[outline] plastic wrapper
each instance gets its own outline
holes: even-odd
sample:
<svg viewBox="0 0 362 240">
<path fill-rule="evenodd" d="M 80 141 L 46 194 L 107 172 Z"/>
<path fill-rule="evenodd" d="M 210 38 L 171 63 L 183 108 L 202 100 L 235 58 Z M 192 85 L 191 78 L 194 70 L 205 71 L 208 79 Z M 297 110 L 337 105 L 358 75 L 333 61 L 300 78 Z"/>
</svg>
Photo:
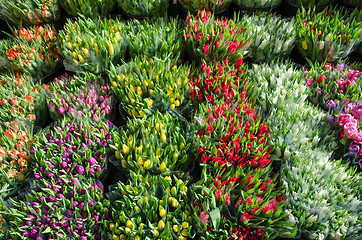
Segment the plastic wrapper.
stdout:
<svg viewBox="0 0 362 240">
<path fill-rule="evenodd" d="M 34 178 L 41 182 L 45 183 L 51 181 L 56 181 L 65 176 L 84 176 L 89 178 L 102 179 L 108 171 L 107 168 L 108 161 L 113 152 L 109 147 L 113 142 L 115 128 L 111 122 L 102 122 L 96 123 L 88 122 L 81 120 L 70 120 L 65 118 L 61 121 L 56 123 L 54 127 L 43 130 L 37 137 L 36 141 L 33 145 L 32 156 L 34 163 Z"/>
<path fill-rule="evenodd" d="M 301 55 L 313 61 L 324 62 L 324 61 L 331 62 L 345 58 L 357 45 L 361 40 L 362 22 L 357 22 L 355 17 L 360 18 L 362 12 L 358 12 L 357 10 L 347 14 L 347 12 L 343 10 L 337 11 L 337 7 L 333 8 L 329 8 L 319 13 L 315 13 L 313 9 L 306 10 L 303 8 L 298 11 L 296 22 L 297 39 L 296 44 L 298 50 Z"/>
<path fill-rule="evenodd" d="M 80 14 L 86 17 L 88 17 L 95 18 L 99 16 L 103 16 L 111 12 L 114 6 L 116 1 L 114 0 L 62 0 L 58 0 L 59 4 L 65 9 L 68 14 L 73 16 L 77 16 Z"/>
<path fill-rule="evenodd" d="M 147 118 L 129 120 L 126 130 L 120 129 L 119 135 L 115 138 L 115 142 L 119 143 L 115 153 L 117 161 L 121 163 L 122 168 L 128 171 L 133 171 L 142 175 L 146 173 L 157 174 L 175 172 L 189 171 L 193 170 L 193 163 L 190 150 L 192 139 L 189 132 L 189 126 L 187 122 L 182 122 L 177 118 L 168 113 L 164 115 L 158 112 Z"/>
<path fill-rule="evenodd" d="M 252 15 L 246 15 L 237 23 L 241 25 L 248 26 L 248 33 L 251 38 L 251 41 L 249 47 L 249 55 L 253 60 L 260 61 L 272 61 L 278 58 L 287 57 L 291 52 L 294 47 L 296 31 L 294 25 L 294 19 L 286 20 L 276 15 L 270 14 L 256 13 Z"/>
<path fill-rule="evenodd" d="M 34 81 L 29 75 L 22 75 L 9 73 L 9 74 L 0 76 L 1 81 L 0 88 L 0 116 L 3 122 L 11 121 L 15 120 L 23 122 L 28 124 L 30 128 L 33 126 L 39 126 L 47 117 L 47 110 L 45 97 L 44 92 L 44 86 L 39 85 L 32 82 Z"/>
<path fill-rule="evenodd" d="M 234 3 L 243 8 L 258 9 L 262 9 L 271 8 L 279 5 L 280 3 L 281 5 L 282 0 L 234 0 Z"/>
<path fill-rule="evenodd" d="M 60 14 L 59 10 L 58 1 L 56 0 L 9 0 L 5 1 L 0 1 L 0 15 L 4 20 L 9 21 L 15 25 L 24 26 L 38 25 L 40 24 L 51 23 L 55 21 L 59 18 Z"/>
<path fill-rule="evenodd" d="M 0 61 L 0 64 L 5 63 L 2 67 L 11 70 L 23 72 L 30 74 L 35 78 L 40 79 L 53 71 L 56 67 L 60 56 L 56 47 L 57 37 L 54 27 L 49 25 L 43 25 L 45 26 L 28 27 L 30 28 L 13 29 L 14 34 L 10 39 L 11 43 L 2 53 L 2 57 L 5 61 Z"/>
<path fill-rule="evenodd" d="M 222 61 L 227 60 L 234 62 L 238 59 L 246 54 L 250 42 L 246 33 L 246 27 L 238 26 L 234 20 L 230 20 L 226 18 L 216 19 L 214 15 L 207 11 L 199 11 L 197 15 L 195 16 L 189 14 L 187 18 L 183 35 L 186 41 L 186 49 L 189 55 L 189 58 L 199 63 L 203 60 L 210 62 L 218 63 Z"/>
<path fill-rule="evenodd" d="M 125 37 L 125 32 L 127 32 L 127 27 L 117 19 L 115 20 L 102 19 L 98 18 L 93 20 L 89 18 L 78 18 L 75 20 L 70 20 L 68 19 L 63 30 L 59 32 L 59 51 L 65 59 L 63 63 L 66 69 L 73 72 L 84 72 L 88 71 L 97 74 L 104 73 L 106 68 L 108 68 L 111 62 L 115 63 L 120 61 L 123 58 L 128 47 L 128 42 Z"/>
<path fill-rule="evenodd" d="M 178 0 L 178 2 L 182 7 L 184 9 L 187 11 L 194 12 L 202 10 L 211 11 L 216 12 L 225 10 L 230 4 L 233 0 L 222 0 L 218 1 L 208 0 Z"/>
<path fill-rule="evenodd" d="M 29 189 L 21 198 L 15 198 L 8 201 L 4 207 L 6 210 L 4 217 L 7 223 L 7 228 L 5 232 L 7 239 L 35 239 L 39 238 L 46 239 L 93 239 L 97 240 L 104 239 L 103 231 L 105 230 L 103 222 L 109 218 L 109 201 L 104 198 L 102 185 L 93 179 L 77 178 L 68 177 L 51 184 L 43 188 L 36 188 L 36 184 Z"/>
<path fill-rule="evenodd" d="M 140 17 L 152 17 L 163 16 L 167 12 L 169 5 L 169 1 L 167 0 L 116 0 L 119 5 L 122 11 L 127 15 L 131 17 L 139 18 Z"/>
<path fill-rule="evenodd" d="M 150 57 L 158 57 L 162 59 L 169 57 L 177 60 L 182 53 L 184 44 L 183 39 L 181 32 L 181 23 L 178 19 L 166 18 L 158 18 L 156 21 L 146 20 L 141 21 L 135 20 L 129 22 L 130 30 L 127 37 L 129 41 L 130 47 L 130 57 L 132 58 L 138 55 L 144 55 Z"/>
<path fill-rule="evenodd" d="M 6 124 L 4 122 L 0 127 L 0 133 L 2 137 L 0 139 L 0 162 L 1 160 L 0 173 L 1 178 L 0 185 L 0 190 L 2 195 L 5 199 L 9 196 L 14 195 L 23 184 L 25 179 L 28 174 L 29 170 L 30 156 L 30 145 L 33 138 L 31 131 L 27 130 L 26 126 L 18 122 L 14 122 Z"/>
<path fill-rule="evenodd" d="M 115 240 L 123 236 L 132 238 L 132 234 L 136 237 L 153 239 L 155 238 L 168 239 L 193 239 L 196 233 L 194 225 L 192 208 L 188 189 L 189 179 L 183 180 L 174 176 L 154 176 L 146 175 L 144 176 L 131 172 L 131 177 L 126 185 L 120 182 L 118 182 L 116 189 L 109 194 L 112 206 L 112 219 L 106 222 L 106 227 L 110 236 Z"/>
<path fill-rule="evenodd" d="M 131 62 L 117 67 L 112 66 L 110 70 L 106 70 L 112 83 L 113 90 L 116 96 L 120 101 L 124 110 L 129 116 L 142 117 L 153 114 L 155 110 L 163 112 L 177 110 L 181 105 L 185 98 L 184 96 L 187 90 L 189 71 L 189 67 L 183 65 L 177 66 L 174 60 L 168 59 L 162 60 L 157 58 L 137 57 Z"/>
<path fill-rule="evenodd" d="M 110 84 L 107 83 L 101 76 L 97 76 L 93 74 L 83 74 L 85 75 L 73 76 L 64 75 L 54 80 L 50 85 L 47 94 L 47 101 L 50 114 L 55 122 L 65 116 L 69 118 L 78 119 L 88 119 L 96 122 L 100 121 L 111 120 L 112 114 L 112 110 L 115 104 L 112 96 Z"/>
</svg>

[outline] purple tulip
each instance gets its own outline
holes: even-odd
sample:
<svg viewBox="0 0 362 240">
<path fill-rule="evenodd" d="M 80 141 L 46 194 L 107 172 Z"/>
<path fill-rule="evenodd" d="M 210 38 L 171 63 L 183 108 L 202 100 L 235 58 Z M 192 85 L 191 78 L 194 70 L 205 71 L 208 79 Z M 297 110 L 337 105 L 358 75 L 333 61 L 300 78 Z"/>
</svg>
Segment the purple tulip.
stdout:
<svg viewBox="0 0 362 240">
<path fill-rule="evenodd" d="M 103 139 L 101 142 L 101 143 L 105 148 L 107 145 L 107 140 Z"/>
<path fill-rule="evenodd" d="M 318 95 L 319 96 L 323 95 L 322 94 L 322 89 L 321 88 L 318 88 L 317 87 L 316 92 Z"/>
<path fill-rule="evenodd" d="M 101 167 L 97 167 L 96 170 L 96 172 L 101 172 L 102 171 Z"/>
<path fill-rule="evenodd" d="M 94 158 L 89 158 L 88 160 L 90 165 L 92 166 L 97 164 L 97 160 Z"/>
<path fill-rule="evenodd" d="M 355 144 L 353 141 L 350 145 L 348 151 L 353 153 L 358 154 L 361 149 L 360 145 L 359 144 Z"/>
<path fill-rule="evenodd" d="M 23 235 L 25 237 L 29 237 L 30 236 L 30 232 L 24 232 Z"/>
<path fill-rule="evenodd" d="M 99 225 L 97 224 L 94 225 L 94 230 L 97 231 L 99 230 Z"/>
<path fill-rule="evenodd" d="M 30 233 L 31 237 L 35 238 L 37 236 L 38 232 L 37 230 L 33 229 L 33 231 L 32 229 Z"/>
<path fill-rule="evenodd" d="M 83 227 L 83 225 L 79 223 L 78 222 L 77 227 L 80 229 L 84 228 Z"/>
<path fill-rule="evenodd" d="M 86 212 L 82 212 L 82 214 L 81 214 L 84 220 L 85 219 L 88 217 L 88 213 Z"/>
<path fill-rule="evenodd" d="M 64 107 L 60 106 L 58 106 L 58 112 L 62 115 L 64 115 L 65 111 Z"/>
<path fill-rule="evenodd" d="M 91 169 L 90 167 L 89 172 L 94 175 L 95 173 L 95 171 L 92 167 Z"/>
<path fill-rule="evenodd" d="M 54 198 L 54 197 L 50 195 L 48 198 L 50 202 L 57 202 Z"/>
<path fill-rule="evenodd" d="M 93 145 L 94 143 L 91 139 L 87 139 L 87 144 L 89 147 Z"/>
<path fill-rule="evenodd" d="M 97 114 L 93 114 L 92 118 L 94 122 L 98 122 L 99 120 L 99 118 Z"/>
<path fill-rule="evenodd" d="M 82 236 L 81 235 L 80 240 L 88 240 L 88 238 L 84 236 Z"/>
<path fill-rule="evenodd" d="M 62 224 L 61 227 L 61 228 L 65 228 L 69 226 L 69 222 L 66 222 Z"/>
<path fill-rule="evenodd" d="M 26 225 L 31 226 L 35 225 L 34 224 L 34 222 L 30 221 L 26 221 Z"/>
<path fill-rule="evenodd" d="M 93 207 L 97 201 L 93 201 L 95 200 L 91 201 L 88 205 L 90 206 L 88 207 Z"/>
<path fill-rule="evenodd" d="M 68 164 L 67 163 L 63 161 L 62 163 L 61 161 L 61 167 L 64 169 L 68 168 Z"/>
<path fill-rule="evenodd" d="M 78 206 L 79 209 L 83 210 L 84 206 L 85 206 L 84 202 L 81 202 Z"/>
<path fill-rule="evenodd" d="M 54 176 L 54 174 L 50 172 L 48 172 L 47 175 L 49 178 L 53 178 Z"/>
<path fill-rule="evenodd" d="M 83 166 L 79 165 L 78 164 L 75 168 L 78 173 L 78 174 L 83 175 L 85 172 L 85 170 Z"/>
<path fill-rule="evenodd" d="M 100 217 L 96 215 L 95 217 L 94 215 L 94 220 L 96 223 L 100 221 Z"/>
<path fill-rule="evenodd" d="M 42 179 L 41 175 L 38 173 L 34 173 L 34 177 L 38 180 Z"/>
<path fill-rule="evenodd" d="M 77 229 L 76 228 L 73 232 L 77 235 L 79 235 L 79 230 Z"/>
<path fill-rule="evenodd" d="M 58 199 L 61 199 L 65 198 L 63 194 L 57 194 Z"/>
</svg>

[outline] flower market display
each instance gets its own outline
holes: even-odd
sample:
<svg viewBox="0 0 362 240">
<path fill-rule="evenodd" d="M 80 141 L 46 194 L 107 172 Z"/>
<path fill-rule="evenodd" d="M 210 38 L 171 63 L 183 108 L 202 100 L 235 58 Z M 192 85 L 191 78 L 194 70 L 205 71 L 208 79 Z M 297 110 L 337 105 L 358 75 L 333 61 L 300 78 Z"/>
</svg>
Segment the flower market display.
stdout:
<svg viewBox="0 0 362 240">
<path fill-rule="evenodd" d="M 345 11 L 337 11 L 336 8 L 328 8 L 319 13 L 314 13 L 314 9 L 309 9 L 307 12 L 303 7 L 302 10 L 297 12 L 296 21 L 297 41 L 296 45 L 300 54 L 313 61 L 323 62 L 325 59 L 329 62 L 333 62 L 339 59 L 344 58 L 362 41 L 361 28 L 362 30 L 362 22 L 357 22 L 357 16 L 354 16 L 362 13 L 362 12 L 358 13 L 356 9 L 353 13 L 348 13 Z M 351 20 L 351 16 L 356 18 Z"/>
<path fill-rule="evenodd" d="M 355 240 L 362 239 L 362 64 L 360 51 L 362 42 L 362 13 L 358 1 L 268 1 L 200 1 L 190 0 L 168 1 L 103 0 L 11 1 L 0 1 L 0 18 L 8 27 L 0 25 L 5 32 L 0 40 L 0 239 L 9 240 L 69 239 L 90 240 L 152 239 L 251 240 Z"/>
<path fill-rule="evenodd" d="M 115 5 L 115 0 L 100 0 L 102 1 L 96 0 L 81 1 L 73 0 L 58 0 L 60 5 L 64 8 L 69 15 L 74 16 L 78 16 L 78 14 L 80 14 L 87 17 L 97 17 L 100 15 L 105 15 L 109 13 L 113 8 Z"/>
<path fill-rule="evenodd" d="M 78 119 L 81 118 L 87 118 L 97 122 L 101 119 L 109 119 L 111 114 L 112 102 L 111 89 L 110 84 L 106 83 L 101 77 L 91 74 L 87 74 L 83 76 L 73 76 L 64 75 L 59 78 L 55 79 L 49 87 L 48 98 L 47 97 L 50 114 L 54 121 L 56 121 L 65 116 Z"/>
<path fill-rule="evenodd" d="M 191 55 L 195 61 L 201 62 L 201 58 L 211 62 L 220 62 L 226 59 L 230 59 L 232 61 L 236 61 L 240 57 L 244 56 L 249 45 L 248 37 L 245 32 L 245 28 L 236 24 L 235 21 L 227 19 L 215 19 L 214 15 L 207 11 L 199 11 L 196 16 L 189 14 L 186 20 L 186 27 L 183 35 L 186 41 L 186 45 L 189 55 Z"/>
<path fill-rule="evenodd" d="M 150 57 L 156 56 L 160 58 L 164 58 L 168 56 L 173 59 L 178 58 L 182 51 L 184 46 L 182 36 L 180 31 L 182 26 L 180 20 L 176 19 L 158 18 L 156 21 L 144 20 L 143 21 L 135 20 L 129 22 L 129 26 L 131 30 L 127 36 L 129 44 L 129 54 L 131 58 L 133 58 L 139 55 L 144 55 Z"/>
<path fill-rule="evenodd" d="M 46 23 L 50 23 L 56 21 L 60 16 L 59 8 L 57 0 L 11 0 L 7 1 L 3 0 L 0 3 L 0 17 L 14 24 L 22 24 L 27 26 L 34 25 L 40 25 Z"/>
<path fill-rule="evenodd" d="M 1 63 L 3 68 L 27 73 L 31 75 L 35 78 L 41 78 L 49 74 L 55 69 L 60 57 L 56 45 L 58 43 L 56 31 L 53 26 L 48 25 L 40 26 L 17 29 L 13 29 L 14 35 L 9 39 L 10 43 L 2 45 L 10 48 L 4 48 L 2 53 L 2 59 L 5 59 Z"/>
<path fill-rule="evenodd" d="M 268 14 L 254 14 L 250 16 L 244 16 L 238 23 L 237 25 L 248 26 L 248 31 L 251 36 L 249 48 L 248 49 L 249 53 L 249 57 L 257 61 L 271 61 L 280 58 L 288 56 L 291 52 L 294 46 L 295 39 L 295 24 L 293 19 L 290 21 L 283 19 L 279 16 Z"/>
<path fill-rule="evenodd" d="M 104 20 L 100 18 L 93 20 L 89 18 L 78 18 L 75 20 L 68 20 L 64 27 L 64 30 L 60 31 L 58 37 L 59 41 L 58 45 L 59 51 L 64 58 L 64 65 L 67 70 L 74 72 L 83 72 L 88 71 L 97 74 L 104 73 L 106 68 L 109 67 L 110 62 L 116 62 L 123 58 L 128 45 L 127 41 L 124 36 L 126 28 L 124 24 L 118 20 Z"/>
</svg>

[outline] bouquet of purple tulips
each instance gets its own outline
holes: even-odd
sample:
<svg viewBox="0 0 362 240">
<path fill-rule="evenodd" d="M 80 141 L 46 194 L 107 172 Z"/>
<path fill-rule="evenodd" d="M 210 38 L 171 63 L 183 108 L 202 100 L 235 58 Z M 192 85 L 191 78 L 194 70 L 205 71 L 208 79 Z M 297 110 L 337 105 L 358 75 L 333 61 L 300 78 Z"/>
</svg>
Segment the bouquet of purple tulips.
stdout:
<svg viewBox="0 0 362 240">
<path fill-rule="evenodd" d="M 9 239 L 79 239 L 83 240 L 92 239 L 102 239 L 101 235 L 104 230 L 104 222 L 108 217 L 109 201 L 104 198 L 103 193 L 103 186 L 93 180 L 64 178 L 56 183 L 53 188 L 48 186 L 40 191 L 33 191 L 29 194 L 27 194 L 24 200 L 11 199 L 11 204 L 8 204 L 6 213 L 4 217 L 9 225 L 7 233 Z"/>
<path fill-rule="evenodd" d="M 67 75 L 64 75 L 54 81 L 50 86 L 47 100 L 50 113 L 55 122 L 65 116 L 72 118 L 85 118 L 93 120 L 95 122 L 102 120 L 107 119 L 111 116 L 112 98 L 110 86 L 99 76 L 91 74 L 87 74 L 82 76 L 76 76 L 72 77 Z"/>
<path fill-rule="evenodd" d="M 100 178 L 106 173 L 108 158 L 112 153 L 108 147 L 113 141 L 115 128 L 111 122 L 101 122 L 94 124 L 84 121 L 70 120 L 65 118 L 56 125 L 53 129 L 45 131 L 38 136 L 31 151 L 33 157 L 34 175 L 35 179 L 47 182 L 55 182 L 64 176 L 84 176 L 94 178 Z"/>
</svg>

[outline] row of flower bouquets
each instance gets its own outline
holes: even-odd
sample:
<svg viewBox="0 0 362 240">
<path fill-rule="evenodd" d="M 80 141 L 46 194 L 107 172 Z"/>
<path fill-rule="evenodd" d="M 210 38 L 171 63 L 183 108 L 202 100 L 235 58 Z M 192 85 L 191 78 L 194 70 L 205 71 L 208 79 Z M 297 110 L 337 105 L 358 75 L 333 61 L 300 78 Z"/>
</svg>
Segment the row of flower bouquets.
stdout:
<svg viewBox="0 0 362 240">
<path fill-rule="evenodd" d="M 227 55 L 233 59 L 247 56 L 256 61 L 272 61 L 278 58 L 287 57 L 295 46 L 299 53 L 308 60 L 323 62 L 334 62 L 347 56 L 354 50 L 362 52 L 362 13 L 357 10 L 349 11 L 342 8 L 329 7 L 316 14 L 313 9 L 305 10 L 299 10 L 295 18 L 287 19 L 271 13 L 240 14 L 232 19 L 218 19 L 213 16 L 203 19 L 199 19 L 195 16 L 189 14 L 184 25 L 180 19 L 164 18 L 159 18 L 155 21 L 151 20 L 132 20 L 124 22 L 117 19 L 87 18 L 68 19 L 63 29 L 57 34 L 51 25 L 32 26 L 28 28 L 14 29 L 9 39 L 0 40 L 0 69 L 22 71 L 28 73 L 36 78 L 41 78 L 53 71 L 62 57 L 65 68 L 70 71 L 79 72 L 87 71 L 98 74 L 103 73 L 113 65 L 119 64 L 123 60 L 133 58 L 139 55 L 162 57 L 167 56 L 174 59 L 191 59 L 200 63 L 202 59 L 211 62 L 219 61 Z"/>
<path fill-rule="evenodd" d="M 15 30 L 12 42 L 3 59 L 4 68 L 23 72 L 10 71 L 1 75 L 0 107 L 1 121 L 1 178 L 3 233 L 9 239 L 157 239 L 199 239 L 272 239 L 278 236 L 289 237 L 302 234 L 311 239 L 333 237 L 360 237 L 361 211 L 354 199 L 359 190 L 352 184 L 346 189 L 335 192 L 335 196 L 352 202 L 346 205 L 346 212 L 351 206 L 356 213 L 342 226 L 333 225 L 325 216 L 328 211 L 334 212 L 333 221 L 340 220 L 340 215 L 332 207 L 320 213 L 285 207 L 285 196 L 292 195 L 279 184 L 271 163 L 273 159 L 290 159 L 292 148 L 269 145 L 271 140 L 284 132 L 271 132 L 258 113 L 276 100 L 264 98 L 268 90 L 263 86 L 255 99 L 260 83 L 254 78 L 266 75 L 270 82 L 279 79 L 274 90 L 279 91 L 291 72 L 276 66 L 271 73 L 253 72 L 244 66 L 240 57 L 253 42 L 244 42 L 243 28 L 231 20 L 215 19 L 209 12 L 200 12 L 195 16 L 188 16 L 184 32 L 177 31 L 178 22 L 159 19 L 156 23 L 133 21 L 135 34 L 123 35 L 131 26 L 116 20 L 87 20 L 69 21 L 65 29 L 57 35 L 51 27 L 43 26 Z M 300 103 L 306 97 L 325 112 L 319 131 L 327 130 L 335 140 L 330 145 L 337 159 L 343 159 L 350 169 L 362 168 L 361 91 L 361 65 L 348 66 L 342 63 L 334 65 L 317 62 L 309 66 L 310 70 L 292 70 L 299 82 L 295 90 L 305 89 L 307 96 L 295 96 Z M 39 79 L 53 69 L 59 57 L 57 46 L 66 58 L 64 63 L 78 72 L 76 76 L 62 75 L 47 85 L 42 85 Z M 106 197 L 101 183 L 107 176 L 111 164 L 118 167 L 127 181 L 119 181 Z M 197 62 L 192 65 L 183 63 L 177 54 L 184 40 Z M 132 60 L 117 66 L 125 48 L 122 42 L 127 42 Z M 40 131 L 32 131 L 45 120 L 48 111 L 55 123 Z M 331 14 L 336 22 L 343 18 L 330 13 L 316 14 L 316 18 L 325 22 Z M 112 122 L 117 122 L 117 115 L 129 121 L 118 129 Z M 304 20 L 301 29 L 318 29 L 308 20 Z M 299 214 L 305 216 L 296 222 L 289 219 Z M 304 135 L 303 142 L 308 134 L 302 126 L 298 132 Z M 345 29 L 359 27 L 353 20 Z M 313 146 L 318 144 L 320 134 L 313 137 Z M 353 174 L 346 173 L 344 178 L 353 179 Z M 107 77 L 93 74 L 106 71 Z M 168 39 L 163 45 L 156 42 L 161 39 Z M 261 108 L 256 109 L 255 102 L 261 102 Z M 303 12 L 300 17 L 310 15 Z"/>
<path fill-rule="evenodd" d="M 55 0 L 51 1 L 37 0 L 12 0 L 10 1 L 0 1 L 1 10 L 0 15 L 3 18 L 16 24 L 21 20 L 23 24 L 32 25 L 36 25 L 40 23 L 48 23 L 58 19 L 60 14 L 59 11 L 59 3 L 70 16 L 76 16 L 80 14 L 87 17 L 94 17 L 106 15 L 112 11 L 117 3 L 124 14 L 136 17 L 162 16 L 168 11 L 170 0 L 148 1 L 150 0 L 90 0 L 86 1 L 72 0 Z M 258 9 L 264 10 L 279 6 L 283 0 L 222 0 L 218 1 L 206 0 L 178 0 L 178 4 L 185 10 L 195 12 L 200 10 L 215 11 L 221 11 L 226 9 L 233 2 L 239 7 L 253 10 Z M 337 0 L 323 0 L 319 1 L 311 0 L 284 0 L 290 5 L 296 7 L 305 6 L 322 8 L 330 4 L 334 4 Z M 361 0 L 339 0 L 344 4 L 351 7 L 362 7 Z"/>
</svg>

